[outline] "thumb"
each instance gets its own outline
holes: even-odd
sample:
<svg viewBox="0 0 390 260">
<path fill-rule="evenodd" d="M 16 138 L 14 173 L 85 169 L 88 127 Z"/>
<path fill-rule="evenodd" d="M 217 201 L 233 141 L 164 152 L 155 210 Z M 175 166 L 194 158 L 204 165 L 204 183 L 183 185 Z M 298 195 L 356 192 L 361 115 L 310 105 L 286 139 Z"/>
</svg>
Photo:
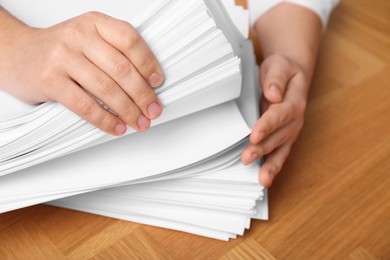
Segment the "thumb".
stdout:
<svg viewBox="0 0 390 260">
<path fill-rule="evenodd" d="M 285 58 L 281 56 L 274 55 L 265 60 L 260 67 L 260 82 L 262 86 L 263 90 L 263 94 L 266 100 L 267 100 L 271 103 L 279 103 L 283 101 L 284 95 L 289 81 L 293 76 L 293 67 L 289 61 Z"/>
</svg>

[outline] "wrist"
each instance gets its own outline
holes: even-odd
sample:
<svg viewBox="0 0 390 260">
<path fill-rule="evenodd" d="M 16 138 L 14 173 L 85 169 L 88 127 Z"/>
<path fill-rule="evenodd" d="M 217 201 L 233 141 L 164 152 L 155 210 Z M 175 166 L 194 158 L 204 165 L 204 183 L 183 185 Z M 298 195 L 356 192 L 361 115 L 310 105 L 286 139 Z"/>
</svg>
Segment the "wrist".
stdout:
<svg viewBox="0 0 390 260">
<path fill-rule="evenodd" d="M 310 81 L 313 73 L 320 41 L 322 30 L 322 24 L 317 15 L 305 8 L 292 4 L 286 3 L 282 3 L 270 10 L 257 20 L 254 26 L 256 36 L 261 46 L 262 53 L 264 58 L 277 54 L 283 56 L 296 63 L 302 70 Z"/>
<path fill-rule="evenodd" d="M 25 42 L 27 38 L 31 36 L 31 34 L 35 29 L 25 24 L 13 16 L 0 6 L 0 80 L 4 83 L 4 78 L 8 75 L 10 71 L 14 69 L 13 61 L 16 52 L 20 49 L 21 43 Z M 0 89 L 6 90 L 2 83 Z"/>
<path fill-rule="evenodd" d="M 4 55 L 12 49 L 17 47 L 19 43 L 25 41 L 25 39 L 29 37 L 36 29 L 29 26 L 19 20 L 4 9 L 0 5 L 0 55 Z"/>
<path fill-rule="evenodd" d="M 10 13 L 0 6 L 0 35 L 1 45 L 4 45 L 4 43 L 12 42 L 16 37 L 17 36 L 23 35 L 23 33 L 27 32 L 32 28 L 22 22 L 12 15 Z"/>
</svg>

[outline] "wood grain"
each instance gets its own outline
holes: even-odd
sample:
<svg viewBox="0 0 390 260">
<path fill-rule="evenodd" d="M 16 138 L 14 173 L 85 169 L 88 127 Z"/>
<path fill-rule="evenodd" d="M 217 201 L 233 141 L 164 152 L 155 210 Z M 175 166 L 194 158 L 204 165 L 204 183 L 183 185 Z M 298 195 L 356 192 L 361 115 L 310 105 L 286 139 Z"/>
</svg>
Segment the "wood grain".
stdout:
<svg viewBox="0 0 390 260">
<path fill-rule="evenodd" d="M 390 259 L 390 33 L 390 0 L 344 0 L 334 12 L 323 41 L 308 107 L 305 126 L 282 172 L 270 190 L 270 222 L 254 221 L 251 230 L 243 237 L 227 243 L 178 232 L 41 205 L 0 215 L 0 259 L 250 259 Z"/>
</svg>

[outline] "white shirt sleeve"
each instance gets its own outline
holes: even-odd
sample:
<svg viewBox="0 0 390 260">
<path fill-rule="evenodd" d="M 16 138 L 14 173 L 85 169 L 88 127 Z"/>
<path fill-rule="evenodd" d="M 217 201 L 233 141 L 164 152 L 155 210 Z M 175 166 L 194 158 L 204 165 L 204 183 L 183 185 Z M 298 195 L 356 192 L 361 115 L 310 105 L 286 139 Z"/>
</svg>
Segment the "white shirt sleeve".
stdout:
<svg viewBox="0 0 390 260">
<path fill-rule="evenodd" d="M 254 24 L 257 19 L 266 12 L 275 6 L 281 3 L 286 2 L 296 4 L 307 8 L 311 10 L 317 14 L 321 19 L 323 23 L 324 27 L 326 27 L 329 17 L 331 13 L 334 8 L 339 2 L 339 0 L 250 0 L 248 1 L 251 18 L 251 23 Z"/>
</svg>

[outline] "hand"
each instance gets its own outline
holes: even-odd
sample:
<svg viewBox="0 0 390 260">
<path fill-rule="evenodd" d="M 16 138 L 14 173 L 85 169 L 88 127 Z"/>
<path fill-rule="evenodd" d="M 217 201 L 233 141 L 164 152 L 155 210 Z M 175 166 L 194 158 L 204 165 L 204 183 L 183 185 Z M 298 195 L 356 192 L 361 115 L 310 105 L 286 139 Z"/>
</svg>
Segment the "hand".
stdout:
<svg viewBox="0 0 390 260">
<path fill-rule="evenodd" d="M 303 126 L 309 83 L 303 69 L 296 63 L 292 60 L 280 55 L 270 55 L 263 63 L 260 68 L 260 82 L 263 89 L 263 94 L 261 106 L 262 115 L 253 128 L 250 137 L 250 145 L 244 149 L 241 156 L 242 162 L 246 165 L 258 160 L 261 156 L 266 156 L 259 172 L 259 182 L 266 187 L 270 187 L 275 177 L 280 171 L 289 154 L 293 144 L 297 138 L 300 131 Z"/>
<path fill-rule="evenodd" d="M 39 29 L 27 27 L 15 37 L 9 37 L 11 44 L 6 41 L 1 48 L 0 77 L 6 91 L 24 101 L 31 103 L 38 103 L 50 100 L 58 101 L 87 121 L 106 132 L 115 135 L 123 135 L 126 131 L 126 124 L 139 131 L 143 131 L 149 128 L 152 119 L 159 117 L 162 112 L 161 104 L 152 88 L 160 86 L 163 81 L 163 73 L 152 52 L 139 34 L 130 24 L 96 12 L 91 12 L 69 20 L 46 29 Z M 95 98 L 104 103 L 113 113 L 109 112 L 98 103 Z"/>
</svg>

